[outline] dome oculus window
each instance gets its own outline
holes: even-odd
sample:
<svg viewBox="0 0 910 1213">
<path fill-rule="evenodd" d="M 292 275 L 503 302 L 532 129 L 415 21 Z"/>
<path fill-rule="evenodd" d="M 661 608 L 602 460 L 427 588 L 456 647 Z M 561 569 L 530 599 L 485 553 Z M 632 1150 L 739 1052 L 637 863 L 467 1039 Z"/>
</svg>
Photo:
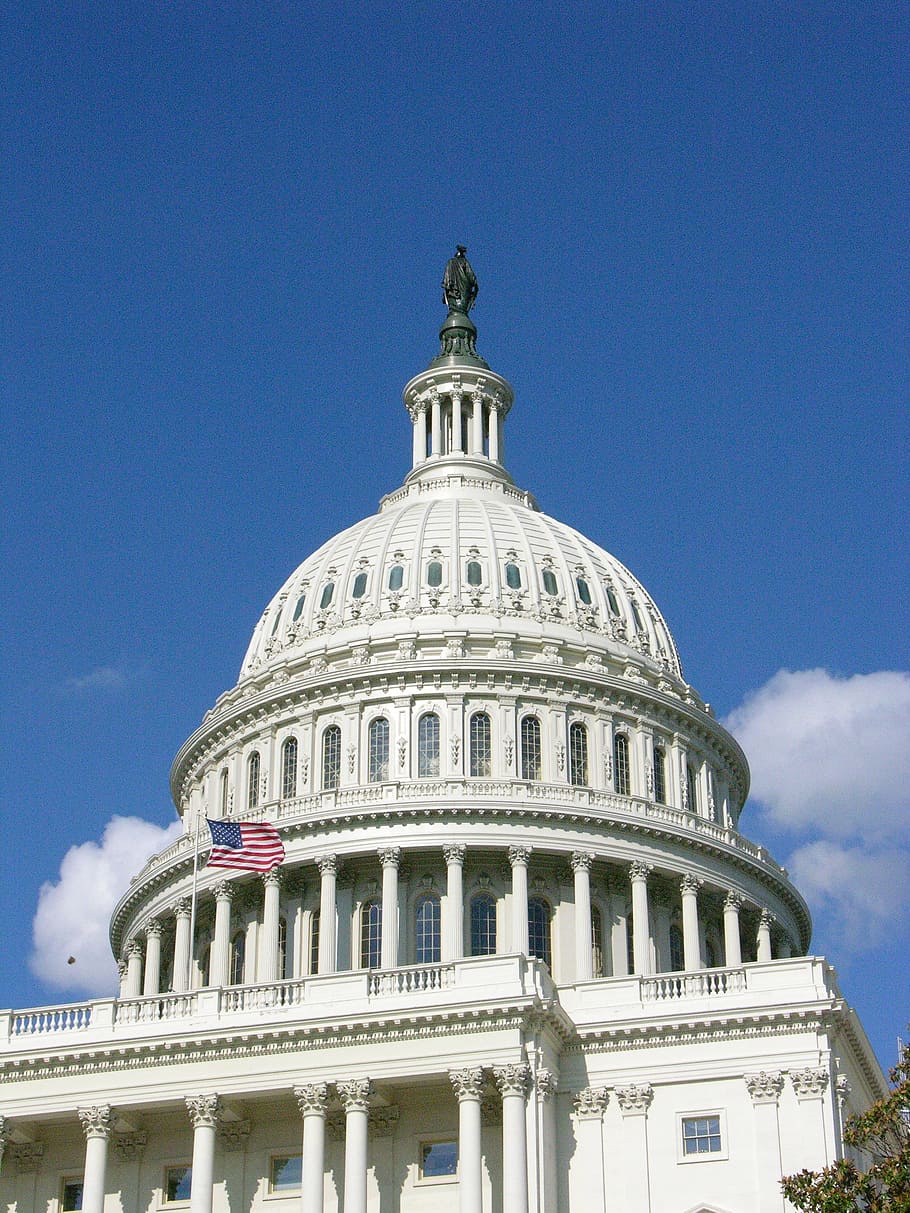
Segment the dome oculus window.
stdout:
<svg viewBox="0 0 910 1213">
<path fill-rule="evenodd" d="M 482 583 L 482 568 L 478 561 L 469 561 L 466 568 L 466 577 L 468 585 L 474 587 L 479 587 Z"/>
<path fill-rule="evenodd" d="M 334 594 L 334 582 L 329 582 L 324 586 L 320 601 L 320 610 L 325 610 L 331 605 Z"/>
<path fill-rule="evenodd" d="M 582 577 L 576 577 L 576 585 L 579 598 L 584 605 L 589 606 L 593 603 L 590 590 L 587 580 Z"/>
<path fill-rule="evenodd" d="M 431 588 L 439 588 L 442 584 L 443 573 L 442 568 L 442 564 L 438 561 L 431 561 L 427 567 L 427 585 Z"/>
<path fill-rule="evenodd" d="M 612 614 L 617 617 L 621 614 L 615 592 L 612 587 L 608 586 L 606 588 L 606 593 L 609 607 Z"/>
<path fill-rule="evenodd" d="M 643 631 L 644 628 L 640 614 L 634 601 L 630 601 L 630 606 L 635 626 L 638 631 Z"/>
<path fill-rule="evenodd" d="M 306 595 L 305 592 L 300 594 L 295 605 L 292 617 L 292 622 L 297 622 L 302 614 L 306 599 Z"/>
<path fill-rule="evenodd" d="M 521 589 L 522 584 L 520 568 L 513 562 L 508 562 L 505 567 L 506 583 L 508 588 L 515 590 Z"/>
<path fill-rule="evenodd" d="M 355 577 L 352 590 L 352 598 L 359 599 L 363 597 L 366 591 L 367 581 L 367 573 L 361 572 Z"/>
<path fill-rule="evenodd" d="M 545 591 L 548 595 L 555 596 L 558 594 L 558 586 L 555 574 L 550 568 L 545 568 L 542 574 L 543 586 Z"/>
<path fill-rule="evenodd" d="M 402 564 L 392 566 L 389 573 L 388 586 L 389 590 L 395 592 L 401 590 L 403 583 L 404 570 Z"/>
</svg>

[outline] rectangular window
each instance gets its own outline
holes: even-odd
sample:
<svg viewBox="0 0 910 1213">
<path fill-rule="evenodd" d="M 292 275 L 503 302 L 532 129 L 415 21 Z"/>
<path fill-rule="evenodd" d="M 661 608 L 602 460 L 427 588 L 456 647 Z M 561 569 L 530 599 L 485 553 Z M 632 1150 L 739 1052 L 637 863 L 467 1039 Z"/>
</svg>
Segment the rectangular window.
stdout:
<svg viewBox="0 0 910 1213">
<path fill-rule="evenodd" d="M 190 1200 L 192 1176 L 192 1167 L 188 1165 L 167 1167 L 165 1174 L 164 1193 L 164 1203 L 171 1203 Z"/>
<path fill-rule="evenodd" d="M 83 1178 L 68 1178 L 63 1180 L 61 1198 L 61 1212 L 65 1213 L 82 1210 L 83 1206 L 82 1200 L 83 1196 Z"/>
<path fill-rule="evenodd" d="M 439 1140 L 420 1142 L 420 1156 L 419 1179 L 424 1180 L 437 1180 L 455 1176 L 457 1169 L 457 1142 L 453 1140 Z"/>
<path fill-rule="evenodd" d="M 725 1157 L 726 1153 L 722 1128 L 722 1114 L 718 1112 L 708 1112 L 697 1115 L 685 1115 L 680 1118 L 680 1161 L 691 1161 L 702 1159 Z"/>
<path fill-rule="evenodd" d="M 299 1190 L 301 1186 L 302 1176 L 302 1155 L 275 1155 L 270 1160 L 269 1192 L 276 1193 Z"/>
</svg>

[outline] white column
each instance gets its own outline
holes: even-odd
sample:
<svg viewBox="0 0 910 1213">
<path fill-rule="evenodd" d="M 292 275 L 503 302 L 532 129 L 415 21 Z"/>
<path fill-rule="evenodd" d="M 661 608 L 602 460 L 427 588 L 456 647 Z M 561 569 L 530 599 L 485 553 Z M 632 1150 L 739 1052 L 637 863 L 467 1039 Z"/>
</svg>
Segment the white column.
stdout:
<svg viewBox="0 0 910 1213">
<path fill-rule="evenodd" d="M 590 868 L 594 857 L 590 853 L 577 851 L 571 855 L 571 864 L 574 874 L 575 912 L 575 977 L 577 981 L 590 979 L 593 975 L 592 927 L 590 883 Z"/>
<path fill-rule="evenodd" d="M 346 1117 L 345 1132 L 344 1198 L 343 1213 L 366 1213 L 367 1201 L 368 1125 L 369 1097 L 372 1085 L 367 1078 L 337 1083 L 337 1091 L 342 1101 Z"/>
<path fill-rule="evenodd" d="M 501 462 L 500 444 L 500 421 L 498 412 L 495 407 L 490 406 L 488 410 L 488 448 L 489 458 L 495 462 Z"/>
<path fill-rule="evenodd" d="M 528 911 L 528 863 L 532 849 L 527 846 L 513 846 L 509 848 L 508 855 L 512 873 L 512 951 L 527 955 L 529 950 Z"/>
<path fill-rule="evenodd" d="M 482 1176 L 481 1105 L 483 1089 L 483 1071 L 479 1066 L 449 1072 L 449 1076 L 458 1100 L 459 1118 L 458 1161 L 459 1213 L 482 1213 Z"/>
<path fill-rule="evenodd" d="M 811 1067 L 804 1069 L 790 1071 L 790 1078 L 799 1104 L 801 1159 L 809 1169 L 822 1169 L 837 1153 L 836 1141 L 837 1133 L 833 1104 L 825 1099 L 829 1083 L 829 1071 L 824 1067 Z M 826 1117 L 826 1104 L 829 1104 L 831 1120 Z M 830 1129 L 826 1133 L 826 1120 Z"/>
<path fill-rule="evenodd" d="M 78 1108 L 78 1115 L 82 1125 L 86 1141 L 83 1186 L 82 1209 L 87 1213 L 103 1213 L 105 1194 L 105 1179 L 108 1145 L 112 1124 L 111 1108 L 107 1105 Z"/>
<path fill-rule="evenodd" d="M 779 1071 L 756 1073 L 744 1076 L 747 1087 L 753 1103 L 753 1112 L 755 1172 L 755 1189 L 758 1213 L 783 1213 L 784 1203 L 780 1188 L 780 1180 L 782 1173 L 781 1147 L 778 1114 L 778 1100 L 783 1087 L 783 1077 Z"/>
<path fill-rule="evenodd" d="M 139 997 L 142 990 L 142 976 L 143 948 L 140 940 L 135 938 L 130 940 L 127 946 L 127 964 L 126 997 L 131 998 Z"/>
<path fill-rule="evenodd" d="M 651 972 L 650 955 L 650 937 L 648 891 L 647 882 L 652 866 L 636 860 L 630 866 L 629 871 L 631 883 L 633 922 L 633 966 L 635 975 L 647 975 Z"/>
<path fill-rule="evenodd" d="M 472 397 L 473 410 L 471 432 L 471 454 L 483 456 L 484 451 L 483 426 L 483 398 L 480 391 L 475 391 Z"/>
<path fill-rule="evenodd" d="M 648 1108 L 653 1097 L 653 1089 L 649 1083 L 623 1085 L 614 1089 L 624 1124 L 624 1141 L 616 1147 L 623 1151 L 625 1175 L 633 1178 L 624 1194 L 623 1213 L 651 1213 L 649 1174 L 647 1121 Z"/>
<path fill-rule="evenodd" d="M 160 969 L 162 924 L 155 918 L 147 924 L 145 929 L 146 939 L 146 949 L 143 990 L 144 996 L 154 996 L 160 992 Z"/>
<path fill-rule="evenodd" d="M 219 1095 L 209 1094 L 186 1097 L 186 1105 L 194 1131 L 190 1204 L 190 1213 L 213 1213 L 214 1159 L 216 1132 L 220 1104 Z"/>
<path fill-rule="evenodd" d="M 174 950 L 173 976 L 172 980 L 174 992 L 183 992 L 189 990 L 189 965 L 191 944 L 190 933 L 191 904 L 189 898 L 183 898 L 178 901 L 174 911 L 176 916 L 176 930 Z"/>
<path fill-rule="evenodd" d="M 452 454 L 463 454 L 462 393 L 453 390 L 451 398 L 451 440 L 450 449 Z"/>
<path fill-rule="evenodd" d="M 502 1097 L 502 1119 L 503 1141 L 502 1145 L 503 1173 L 502 1213 L 528 1213 L 527 1137 L 526 1122 L 526 1095 L 529 1078 L 529 1067 L 522 1063 L 494 1067 L 494 1076 Z"/>
<path fill-rule="evenodd" d="M 431 454 L 437 456 L 441 454 L 442 444 L 441 403 L 438 396 L 434 395 L 432 399 L 431 408 Z"/>
<path fill-rule="evenodd" d="M 569 1162 L 567 1180 L 572 1206 L 584 1207 L 587 1213 L 604 1213 L 606 1185 L 606 1160 L 604 1150 L 603 1120 L 609 1097 L 607 1089 L 603 1086 L 589 1087 L 578 1090 L 573 1099 L 575 1124 L 573 1136 L 578 1147 Z M 615 1159 L 616 1151 L 611 1149 L 610 1158 Z"/>
<path fill-rule="evenodd" d="M 400 848 L 392 847 L 379 850 L 379 857 L 382 868 L 381 944 L 381 967 L 387 969 L 396 967 L 398 963 L 398 878 L 401 853 Z"/>
<path fill-rule="evenodd" d="M 321 876 L 318 968 L 320 974 L 334 973 L 336 969 L 336 884 L 338 863 L 336 854 L 324 854 L 316 860 Z"/>
<path fill-rule="evenodd" d="M 127 962 L 121 958 L 117 962 L 119 989 L 118 997 L 122 999 L 127 997 L 127 977 L 128 969 Z"/>
<path fill-rule="evenodd" d="M 557 1167 L 556 1083 L 556 1076 L 547 1068 L 538 1068 L 535 1080 L 539 1116 L 538 1143 L 538 1184 L 540 1213 L 557 1213 L 558 1184 Z"/>
<path fill-rule="evenodd" d="M 259 949 L 259 972 L 256 979 L 264 984 L 277 981 L 278 971 L 279 922 L 281 873 L 276 869 L 262 875 L 264 890 L 262 925 L 262 933 Z"/>
<path fill-rule="evenodd" d="M 426 460 L 427 453 L 427 439 L 426 408 L 418 406 L 414 422 L 413 462 L 415 467 Z"/>
<path fill-rule="evenodd" d="M 230 977 L 230 929 L 232 900 L 234 891 L 233 881 L 223 880 L 215 888 L 215 919 L 210 968 L 210 984 L 215 987 L 228 985 Z"/>
<path fill-rule="evenodd" d="M 699 878 L 687 873 L 682 879 L 680 884 L 682 903 L 684 958 L 684 967 L 686 971 L 693 971 L 702 968 L 698 907 L 698 892 L 703 883 Z"/>
<path fill-rule="evenodd" d="M 324 1183 L 325 1133 L 327 1098 L 327 1084 L 315 1083 L 293 1088 L 303 1120 L 301 1213 L 324 1213 Z"/>
<path fill-rule="evenodd" d="M 743 904 L 743 897 L 730 890 L 725 897 L 723 913 L 725 954 L 725 966 L 730 967 L 740 966 L 742 962 L 741 942 L 739 912 Z"/>
<path fill-rule="evenodd" d="M 766 909 L 761 910 L 757 936 L 757 961 L 762 962 L 770 962 L 772 958 L 771 927 L 774 920 L 773 915 Z"/>
<path fill-rule="evenodd" d="M 448 844 L 442 848 L 447 867 L 447 892 L 445 908 L 446 922 L 443 934 L 443 961 L 461 959 L 464 955 L 464 937 L 463 866 L 466 848 L 459 844 Z"/>
</svg>

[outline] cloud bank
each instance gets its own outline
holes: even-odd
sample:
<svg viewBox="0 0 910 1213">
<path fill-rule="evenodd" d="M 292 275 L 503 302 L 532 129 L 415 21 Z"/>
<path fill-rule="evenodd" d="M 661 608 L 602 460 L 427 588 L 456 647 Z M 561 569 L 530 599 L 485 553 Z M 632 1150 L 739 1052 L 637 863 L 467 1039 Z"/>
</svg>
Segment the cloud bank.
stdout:
<svg viewBox="0 0 910 1213">
<path fill-rule="evenodd" d="M 59 880 L 42 885 L 33 924 L 33 949 L 28 963 L 33 975 L 54 988 L 94 995 L 114 992 L 117 987 L 117 971 L 108 940 L 108 924 L 112 910 L 134 875 L 150 855 L 165 848 L 181 834 L 181 822 L 163 828 L 139 818 L 114 816 L 105 828 L 100 842 L 90 841 L 71 847 L 61 862 Z"/>
<path fill-rule="evenodd" d="M 796 846 L 786 861 L 794 880 L 815 911 L 847 945 L 857 949 L 878 937 L 897 919 L 905 930 L 910 901 L 910 673 L 887 671 L 841 678 L 819 669 L 779 672 L 723 721 L 742 743 L 752 768 L 752 795 L 772 829 L 792 838 Z"/>
</svg>

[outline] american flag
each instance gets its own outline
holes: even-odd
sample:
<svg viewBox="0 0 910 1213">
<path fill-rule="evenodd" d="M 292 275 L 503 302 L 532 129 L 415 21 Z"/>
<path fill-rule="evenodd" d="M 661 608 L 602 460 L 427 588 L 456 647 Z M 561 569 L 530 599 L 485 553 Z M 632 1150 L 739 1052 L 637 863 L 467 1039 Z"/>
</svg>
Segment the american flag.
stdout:
<svg viewBox="0 0 910 1213">
<path fill-rule="evenodd" d="M 277 830 L 269 823 L 253 823 L 206 819 L 211 834 L 212 846 L 207 862 L 207 866 L 266 872 L 280 865 L 285 857 L 285 851 Z"/>
</svg>

